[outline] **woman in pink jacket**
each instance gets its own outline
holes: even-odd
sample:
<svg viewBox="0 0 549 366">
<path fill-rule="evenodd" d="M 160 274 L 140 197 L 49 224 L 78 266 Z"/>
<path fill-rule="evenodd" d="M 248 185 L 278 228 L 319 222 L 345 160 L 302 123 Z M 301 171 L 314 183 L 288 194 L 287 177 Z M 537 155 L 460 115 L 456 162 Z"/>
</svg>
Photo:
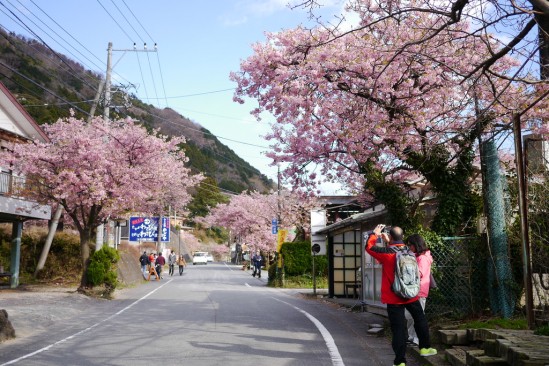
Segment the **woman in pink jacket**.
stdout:
<svg viewBox="0 0 549 366">
<path fill-rule="evenodd" d="M 433 260 L 431 253 L 424 239 L 418 234 L 411 234 L 407 240 L 407 245 L 414 254 L 415 252 L 420 274 L 420 281 L 419 300 L 423 310 L 425 310 L 426 300 L 428 296 L 430 285 L 430 281 L 431 267 Z M 406 314 L 408 329 L 408 342 L 416 344 L 418 343 L 418 339 L 414 329 L 414 324 L 413 320 L 409 314 Z"/>
</svg>

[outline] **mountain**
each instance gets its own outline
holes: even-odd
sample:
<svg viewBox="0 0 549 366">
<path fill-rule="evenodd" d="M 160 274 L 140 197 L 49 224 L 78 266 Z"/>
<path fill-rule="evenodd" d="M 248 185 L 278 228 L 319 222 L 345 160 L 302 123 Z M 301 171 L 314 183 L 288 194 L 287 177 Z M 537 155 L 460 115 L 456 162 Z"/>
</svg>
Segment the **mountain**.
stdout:
<svg viewBox="0 0 549 366">
<path fill-rule="evenodd" d="M 62 117 L 68 117 L 70 109 L 74 110 L 77 117 L 87 118 L 101 81 L 102 75 L 86 69 L 82 65 L 66 56 L 56 52 L 35 39 L 29 39 L 0 29 L 0 79 L 15 96 L 31 116 L 40 124 L 51 123 Z M 214 179 L 222 190 L 238 193 L 248 190 L 267 192 L 275 187 L 274 182 L 241 158 L 206 129 L 169 108 L 159 109 L 149 104 L 144 103 L 133 95 L 125 93 L 122 87 L 113 86 L 112 104 L 117 106 L 110 109 L 110 119 L 130 117 L 139 121 L 149 129 L 159 129 L 162 134 L 170 136 L 184 136 L 187 140 L 184 149 L 189 159 L 189 167 L 196 172 L 200 172 Z M 103 114 L 102 109 L 94 114 Z"/>
</svg>

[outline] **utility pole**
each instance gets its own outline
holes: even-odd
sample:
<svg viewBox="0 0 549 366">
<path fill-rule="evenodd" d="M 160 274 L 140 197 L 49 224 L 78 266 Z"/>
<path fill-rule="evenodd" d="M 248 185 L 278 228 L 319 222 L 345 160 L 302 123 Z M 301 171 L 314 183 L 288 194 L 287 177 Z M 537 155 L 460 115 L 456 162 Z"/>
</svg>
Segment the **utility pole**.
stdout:
<svg viewBox="0 0 549 366">
<path fill-rule="evenodd" d="M 103 115 L 105 120 L 109 120 L 110 107 L 111 97 L 111 87 L 112 81 L 111 83 L 112 69 L 112 55 L 113 47 L 112 42 L 109 42 L 107 52 L 107 66 L 105 82 L 105 92 L 104 111 Z"/>
<path fill-rule="evenodd" d="M 109 119 L 111 96 L 111 86 L 112 64 L 112 42 L 109 42 L 107 52 L 107 67 L 105 81 L 105 93 L 104 108 L 103 117 L 105 121 L 108 121 Z M 96 229 L 96 251 L 102 247 L 104 239 L 103 240 L 104 225 L 102 222 Z"/>
<path fill-rule="evenodd" d="M 105 93 L 104 106 L 103 117 L 105 121 L 109 121 L 110 117 L 111 94 L 112 82 L 112 55 L 114 51 L 119 51 L 126 52 L 130 51 L 135 52 L 156 52 L 156 44 L 155 44 L 154 50 L 147 50 L 145 45 L 145 50 L 137 50 L 134 43 L 134 49 L 113 49 L 113 44 L 109 41 L 107 51 L 107 67 L 105 79 Z M 103 236 L 104 224 L 100 224 L 96 229 L 96 248 L 100 248 L 103 243 Z M 162 219 L 160 216 L 159 229 L 160 231 L 161 220 Z M 160 232 L 159 233 L 159 245 L 160 243 Z"/>
</svg>

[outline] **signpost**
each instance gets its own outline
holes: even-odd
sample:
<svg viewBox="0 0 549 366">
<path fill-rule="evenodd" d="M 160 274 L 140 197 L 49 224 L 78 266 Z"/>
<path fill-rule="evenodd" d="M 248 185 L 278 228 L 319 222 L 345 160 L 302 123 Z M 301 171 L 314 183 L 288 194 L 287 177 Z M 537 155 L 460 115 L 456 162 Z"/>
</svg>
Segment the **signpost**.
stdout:
<svg viewBox="0 0 549 366">
<path fill-rule="evenodd" d="M 321 248 L 319 244 L 314 244 L 312 245 L 313 261 L 312 271 L 313 287 L 313 295 L 317 296 L 316 295 L 316 277 L 315 264 L 315 260 L 316 254 L 320 252 Z"/>
</svg>

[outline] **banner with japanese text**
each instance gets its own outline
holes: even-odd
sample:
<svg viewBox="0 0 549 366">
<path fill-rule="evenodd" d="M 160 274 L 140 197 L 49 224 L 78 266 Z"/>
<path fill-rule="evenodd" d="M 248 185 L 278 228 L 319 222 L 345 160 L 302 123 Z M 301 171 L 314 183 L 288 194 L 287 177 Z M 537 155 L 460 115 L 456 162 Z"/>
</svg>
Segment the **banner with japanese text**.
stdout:
<svg viewBox="0 0 549 366">
<path fill-rule="evenodd" d="M 157 242 L 159 233 L 159 217 L 130 217 L 129 224 L 129 241 L 148 241 Z M 162 217 L 162 224 L 160 230 L 160 242 L 170 242 L 170 232 L 169 217 Z"/>
</svg>

